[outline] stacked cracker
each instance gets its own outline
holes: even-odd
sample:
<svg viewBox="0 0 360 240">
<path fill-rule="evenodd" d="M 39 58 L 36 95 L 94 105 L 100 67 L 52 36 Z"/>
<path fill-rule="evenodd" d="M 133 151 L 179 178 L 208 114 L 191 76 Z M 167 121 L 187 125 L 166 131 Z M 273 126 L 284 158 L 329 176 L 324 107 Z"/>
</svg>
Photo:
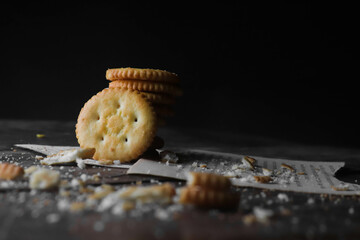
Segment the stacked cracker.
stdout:
<svg viewBox="0 0 360 240">
<path fill-rule="evenodd" d="M 109 88 L 125 88 L 139 91 L 151 102 L 158 117 L 158 122 L 160 125 L 164 124 L 167 117 L 174 115 L 173 105 L 175 102 L 175 98 L 182 95 L 182 91 L 178 84 L 179 84 L 179 79 L 177 75 L 168 71 L 151 69 L 123 68 L 116 68 L 106 70 L 106 79 L 110 81 Z"/>
<path fill-rule="evenodd" d="M 178 86 L 179 80 L 176 74 L 162 70 L 148 69 L 124 68 L 108 69 L 106 73 L 106 78 L 111 81 L 109 87 L 96 94 L 86 103 L 80 112 L 76 126 L 76 135 L 81 148 L 94 148 L 95 152 L 92 158 L 106 164 L 110 164 L 117 160 L 123 163 L 139 158 L 142 155 L 149 149 L 156 153 L 155 148 L 162 147 L 163 141 L 156 136 L 157 128 L 159 124 L 164 122 L 164 118 L 173 114 L 172 106 L 175 102 L 174 98 L 182 94 L 181 88 Z"/>
</svg>

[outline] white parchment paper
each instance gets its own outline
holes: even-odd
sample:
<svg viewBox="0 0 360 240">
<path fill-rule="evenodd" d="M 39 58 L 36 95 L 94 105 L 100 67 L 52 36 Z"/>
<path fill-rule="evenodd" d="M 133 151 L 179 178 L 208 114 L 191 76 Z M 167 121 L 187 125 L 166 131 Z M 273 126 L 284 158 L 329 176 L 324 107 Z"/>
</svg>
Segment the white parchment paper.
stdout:
<svg viewBox="0 0 360 240">
<path fill-rule="evenodd" d="M 269 183 L 260 183 L 255 181 L 253 176 L 258 174 L 252 171 L 242 171 L 240 175 L 231 177 L 233 185 L 241 187 L 254 187 L 268 189 L 301 192 L 325 194 L 356 195 L 360 195 L 360 186 L 356 184 L 346 183 L 341 181 L 334 177 L 336 171 L 346 164 L 343 162 L 319 162 L 283 159 L 271 158 L 256 156 L 250 156 L 256 159 L 256 163 L 257 169 L 266 168 L 273 172 L 273 181 Z M 224 175 L 228 175 L 235 171 L 233 167 L 241 164 L 241 160 L 244 155 L 192 149 L 178 149 L 174 151 L 178 154 L 180 161 L 175 164 L 167 162 L 166 163 L 143 159 L 140 159 L 134 163 L 115 165 L 103 165 L 92 159 L 86 159 L 85 163 L 91 165 L 95 165 L 107 167 L 124 168 L 128 169 L 128 174 L 141 174 L 165 177 L 182 180 L 186 180 L 188 171 L 209 172 Z M 67 150 L 77 148 L 76 146 L 57 146 L 26 144 L 16 144 L 15 146 L 27 149 L 47 155 L 55 154 L 62 150 Z M 284 173 L 284 169 L 280 165 L 286 164 L 292 167 L 295 171 L 289 174 L 276 174 L 281 171 Z"/>
</svg>

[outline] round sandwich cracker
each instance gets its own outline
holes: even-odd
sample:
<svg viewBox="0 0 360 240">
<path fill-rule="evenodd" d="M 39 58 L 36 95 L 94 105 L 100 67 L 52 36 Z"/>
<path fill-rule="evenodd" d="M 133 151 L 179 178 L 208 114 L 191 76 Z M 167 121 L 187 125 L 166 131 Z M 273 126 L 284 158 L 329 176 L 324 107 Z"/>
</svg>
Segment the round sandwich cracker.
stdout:
<svg viewBox="0 0 360 240">
<path fill-rule="evenodd" d="M 176 85 L 157 82 L 148 81 L 136 80 L 118 80 L 110 82 L 109 87 L 110 88 L 126 88 L 140 91 L 145 92 L 159 93 L 168 94 L 172 96 L 180 96 L 182 95 L 182 91 L 180 87 Z"/>
<path fill-rule="evenodd" d="M 76 135 L 81 148 L 95 148 L 95 153 L 93 157 L 96 160 L 119 160 L 123 163 L 137 158 L 146 151 L 153 141 L 156 134 L 156 129 L 157 125 L 156 114 L 147 99 L 137 91 L 118 88 L 109 88 L 103 90 L 91 98 L 84 106 L 80 112 L 76 126 Z"/>
<path fill-rule="evenodd" d="M 120 80 L 141 80 L 161 82 L 166 82 L 175 83 L 179 82 L 179 79 L 177 75 L 173 73 L 164 70 L 154 69 L 147 69 L 133 68 L 127 67 L 129 68 L 120 68 L 108 69 L 106 72 L 106 79 L 111 80 L 109 81 Z"/>
</svg>

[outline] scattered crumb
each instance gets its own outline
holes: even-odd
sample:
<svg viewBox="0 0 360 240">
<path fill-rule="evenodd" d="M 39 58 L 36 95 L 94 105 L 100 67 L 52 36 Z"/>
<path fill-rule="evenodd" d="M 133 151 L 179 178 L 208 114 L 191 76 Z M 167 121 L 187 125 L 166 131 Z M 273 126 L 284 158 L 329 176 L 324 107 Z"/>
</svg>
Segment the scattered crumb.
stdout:
<svg viewBox="0 0 360 240">
<path fill-rule="evenodd" d="M 57 213 L 50 213 L 52 214 L 48 214 L 46 217 L 46 221 L 51 224 L 56 223 L 60 220 L 60 215 Z"/>
<path fill-rule="evenodd" d="M 256 223 L 257 221 L 257 219 L 255 215 L 253 214 L 248 214 L 244 216 L 243 216 L 242 220 L 245 225 L 251 225 Z"/>
<path fill-rule="evenodd" d="M 350 189 L 349 190 L 349 185 L 347 184 L 341 184 L 337 186 L 331 186 L 332 189 L 336 191 L 349 191 Z"/>
<path fill-rule="evenodd" d="M 44 159 L 44 157 L 39 155 L 36 155 L 35 158 L 36 160 L 40 160 Z"/>
<path fill-rule="evenodd" d="M 348 211 L 349 214 L 351 215 L 355 214 L 353 213 L 355 212 L 353 207 L 350 207 Z"/>
<path fill-rule="evenodd" d="M 289 200 L 288 196 L 286 195 L 288 194 L 283 193 L 279 193 L 277 196 L 278 199 L 283 202 L 288 202 Z"/>
<path fill-rule="evenodd" d="M 308 198 L 307 203 L 307 204 L 311 205 L 315 203 L 315 200 L 312 198 Z"/>
<path fill-rule="evenodd" d="M 163 151 L 161 151 L 159 155 L 160 155 L 160 158 L 162 162 L 178 163 L 177 162 L 179 161 L 179 157 L 176 155 L 177 154 L 171 151 L 165 150 Z"/>
<path fill-rule="evenodd" d="M 284 164 L 284 163 L 280 165 L 282 166 L 280 167 L 285 168 L 291 171 L 291 172 L 295 172 L 295 169 L 289 165 L 288 164 Z"/>
<path fill-rule="evenodd" d="M 43 168 L 39 168 L 32 172 L 30 176 L 29 185 L 31 189 L 42 189 L 42 190 L 54 188 L 58 186 L 60 182 L 60 173 L 57 171 L 47 169 Z"/>
<path fill-rule="evenodd" d="M 73 212 L 78 212 L 84 210 L 86 205 L 85 206 L 85 202 L 75 202 L 71 203 L 70 207 L 70 211 Z"/>
<path fill-rule="evenodd" d="M 272 180 L 271 177 L 267 176 L 253 176 L 256 182 L 263 183 L 268 183 Z"/>
<path fill-rule="evenodd" d="M 273 210 L 261 208 L 262 207 L 254 207 L 253 212 L 258 222 L 265 223 L 267 223 L 274 214 Z"/>
</svg>

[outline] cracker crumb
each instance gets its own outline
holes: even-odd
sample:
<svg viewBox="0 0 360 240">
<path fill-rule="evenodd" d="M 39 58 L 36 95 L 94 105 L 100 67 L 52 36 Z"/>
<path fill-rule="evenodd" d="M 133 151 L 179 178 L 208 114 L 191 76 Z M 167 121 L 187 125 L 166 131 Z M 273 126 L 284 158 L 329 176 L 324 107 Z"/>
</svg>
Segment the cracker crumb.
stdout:
<svg viewBox="0 0 360 240">
<path fill-rule="evenodd" d="M 60 182 L 60 173 L 57 171 L 47 169 L 43 168 L 40 168 L 36 170 L 30 175 L 30 178 L 29 185 L 31 189 L 42 189 L 42 190 L 54 188 L 58 186 Z"/>
<path fill-rule="evenodd" d="M 288 194 L 283 193 L 279 193 L 277 196 L 278 199 L 283 202 L 288 202 L 289 200 L 288 196 L 286 195 Z"/>
<path fill-rule="evenodd" d="M 100 232 L 104 230 L 105 226 L 104 222 L 100 221 L 97 221 L 95 222 L 93 227 L 95 231 Z"/>
<path fill-rule="evenodd" d="M 246 156 L 245 155 L 242 159 L 242 162 L 244 166 L 248 169 L 254 170 L 255 168 L 253 162 L 255 162 L 254 159 Z"/>
<path fill-rule="evenodd" d="M 84 208 L 85 210 L 85 202 L 75 202 L 71 203 L 70 207 L 70 211 L 74 212 L 78 212 L 83 210 Z"/>
<path fill-rule="evenodd" d="M 268 183 L 273 180 L 272 179 L 272 178 L 268 176 L 253 176 L 256 182 L 263 183 Z"/>
<path fill-rule="evenodd" d="M 350 189 L 349 190 L 349 185 L 345 184 L 341 184 L 337 186 L 333 186 L 332 184 L 331 188 L 336 191 L 349 191 Z"/>
<path fill-rule="evenodd" d="M 253 214 L 249 214 L 245 215 L 242 219 L 243 223 L 248 226 L 256 223 L 257 221 L 257 219 L 255 215 Z"/>
<path fill-rule="evenodd" d="M 350 215 L 353 215 L 354 213 L 355 212 L 353 207 L 350 207 L 348 211 Z"/>
<path fill-rule="evenodd" d="M 48 214 L 46 217 L 46 221 L 51 224 L 56 223 L 60 220 L 60 215 L 57 213 L 50 213 L 52 214 Z"/>
<path fill-rule="evenodd" d="M 281 165 L 282 168 L 285 168 L 291 171 L 291 172 L 295 172 L 295 169 L 291 166 L 287 164 L 283 163 Z"/>
<path fill-rule="evenodd" d="M 266 168 L 262 168 L 262 172 L 264 176 L 271 176 L 272 174 L 272 170 Z"/>
<path fill-rule="evenodd" d="M 307 204 L 311 205 L 315 203 L 315 200 L 312 198 L 308 198 L 307 203 Z"/>
<path fill-rule="evenodd" d="M 35 158 L 36 160 L 40 160 L 44 159 L 44 157 L 39 155 L 36 155 Z"/>
<path fill-rule="evenodd" d="M 167 150 L 163 150 L 165 151 L 161 151 L 159 155 L 160 155 L 160 158 L 162 162 L 178 163 L 177 162 L 179 161 L 179 157 L 174 152 Z"/>
<path fill-rule="evenodd" d="M 261 207 L 254 207 L 253 212 L 256 217 L 257 221 L 261 222 L 262 223 L 267 223 L 274 214 L 273 210 L 267 209 L 265 209 Z"/>
</svg>

